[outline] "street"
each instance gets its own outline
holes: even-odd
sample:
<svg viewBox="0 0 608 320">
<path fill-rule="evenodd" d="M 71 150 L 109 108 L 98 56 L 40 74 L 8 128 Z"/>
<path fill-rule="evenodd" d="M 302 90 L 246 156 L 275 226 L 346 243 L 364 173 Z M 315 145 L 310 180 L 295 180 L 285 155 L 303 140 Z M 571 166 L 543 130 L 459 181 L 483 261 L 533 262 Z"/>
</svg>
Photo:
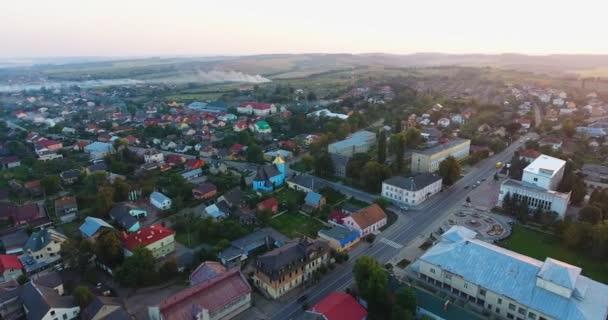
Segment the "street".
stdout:
<svg viewBox="0 0 608 320">
<path fill-rule="evenodd" d="M 481 162 L 472 168 L 470 172 L 453 185 L 429 200 L 404 214 L 400 214 L 396 222 L 378 236 L 373 245 L 362 244 L 349 253 L 351 258 L 347 263 L 346 267 L 347 272 L 339 272 L 340 268 L 328 274 L 319 285 L 309 288 L 305 293 L 308 297 L 308 305 L 313 305 L 331 292 L 344 290 L 353 283 L 352 267 L 357 258 L 364 255 L 372 256 L 382 264 L 390 260 L 398 251 L 390 242 L 378 241 L 383 238 L 405 246 L 419 236 L 429 234 L 434 227 L 434 224 L 449 214 L 452 208 L 465 200 L 469 190 L 463 188 L 485 178 L 491 178 L 496 170 L 496 162 L 508 162 L 517 148 L 521 146 L 521 141 L 532 136 L 528 134 L 515 142 L 501 152 Z M 297 319 L 303 312 L 301 304 L 295 299 L 285 305 L 270 318 L 280 320 L 289 319 Z M 338 189 L 340 191 L 348 194 L 349 189 Z"/>
</svg>

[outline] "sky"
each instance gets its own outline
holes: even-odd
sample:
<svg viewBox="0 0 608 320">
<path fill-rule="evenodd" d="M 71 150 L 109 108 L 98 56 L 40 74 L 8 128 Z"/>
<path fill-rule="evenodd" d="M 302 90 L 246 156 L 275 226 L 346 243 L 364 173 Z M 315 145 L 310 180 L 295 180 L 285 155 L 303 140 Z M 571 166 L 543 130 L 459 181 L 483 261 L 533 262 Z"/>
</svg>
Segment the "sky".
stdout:
<svg viewBox="0 0 608 320">
<path fill-rule="evenodd" d="M 299 1 L 281 0 L 1 0 L 0 8 L 0 57 L 119 56 L 222 55 L 239 55 L 277 53 L 360 53 L 379 52 L 401 54 L 421 52 L 468 53 L 500 53 L 507 52 L 533 54 L 573 53 L 608 54 L 608 27 L 605 16 L 608 2 L 600 0 L 512 0 L 508 1 L 486 0 L 375 0 L 371 1 L 315 0 Z"/>
</svg>

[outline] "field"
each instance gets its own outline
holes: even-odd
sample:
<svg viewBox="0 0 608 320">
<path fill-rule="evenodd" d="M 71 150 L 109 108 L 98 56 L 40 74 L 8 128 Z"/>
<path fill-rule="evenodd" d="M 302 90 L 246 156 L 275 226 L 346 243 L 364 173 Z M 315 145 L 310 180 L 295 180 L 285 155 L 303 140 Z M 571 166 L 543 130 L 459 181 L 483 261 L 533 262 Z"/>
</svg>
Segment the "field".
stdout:
<svg viewBox="0 0 608 320">
<path fill-rule="evenodd" d="M 521 226 L 515 225 L 511 236 L 499 244 L 503 247 L 522 254 L 527 255 L 542 261 L 547 257 L 550 257 L 582 268 L 582 274 L 600 282 L 608 283 L 608 274 L 606 271 L 608 267 L 608 263 L 599 261 L 574 250 L 563 247 L 557 237 L 528 229 Z"/>
<path fill-rule="evenodd" d="M 325 226 L 319 221 L 300 213 L 285 213 L 271 220 L 270 225 L 278 231 L 290 238 L 296 238 L 303 235 L 309 236 L 313 238 L 317 236 L 317 232 Z"/>
</svg>

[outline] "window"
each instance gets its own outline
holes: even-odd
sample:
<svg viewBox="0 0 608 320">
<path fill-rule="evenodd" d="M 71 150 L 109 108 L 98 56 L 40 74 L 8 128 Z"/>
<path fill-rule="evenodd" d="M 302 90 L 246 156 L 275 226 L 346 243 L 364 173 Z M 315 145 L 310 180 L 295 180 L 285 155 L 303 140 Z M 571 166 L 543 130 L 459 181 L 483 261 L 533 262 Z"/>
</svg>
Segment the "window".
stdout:
<svg viewBox="0 0 608 320">
<path fill-rule="evenodd" d="M 518 307 L 518 313 L 524 315 L 526 314 L 526 310 L 525 309 L 520 307 L 519 309 Z"/>
<path fill-rule="evenodd" d="M 514 315 L 510 313 L 507 313 L 507 318 L 510 319 L 514 319 Z"/>
<path fill-rule="evenodd" d="M 430 272 L 434 274 L 435 274 L 435 269 L 434 268 L 430 268 Z"/>
<path fill-rule="evenodd" d="M 65 320 L 69 319 L 68 318 L 67 314 L 63 314 L 63 319 Z"/>
<path fill-rule="evenodd" d="M 500 308 L 496 307 L 496 313 L 500 314 Z"/>
<path fill-rule="evenodd" d="M 445 274 L 445 278 L 449 280 L 453 279 L 452 278 L 450 274 Z"/>
<path fill-rule="evenodd" d="M 514 304 L 510 303 L 509 303 L 508 307 L 509 309 L 514 311 L 516 310 L 516 306 Z"/>
<path fill-rule="evenodd" d="M 485 296 L 486 294 L 486 290 L 485 289 L 481 289 L 480 288 L 479 293 L 481 296 Z"/>
<path fill-rule="evenodd" d="M 468 283 L 464 283 L 464 288 L 468 288 Z"/>
<path fill-rule="evenodd" d="M 530 319 L 535 320 L 536 318 L 536 314 L 532 312 L 529 312 L 528 317 Z"/>
<path fill-rule="evenodd" d="M 500 298 L 498 298 L 497 302 L 498 300 L 498 304 L 502 304 L 502 299 Z"/>
<path fill-rule="evenodd" d="M 55 311 L 53 309 L 50 314 L 51 316 L 55 315 Z"/>
<path fill-rule="evenodd" d="M 539 316 L 539 320 L 548 320 L 542 316 Z"/>
</svg>

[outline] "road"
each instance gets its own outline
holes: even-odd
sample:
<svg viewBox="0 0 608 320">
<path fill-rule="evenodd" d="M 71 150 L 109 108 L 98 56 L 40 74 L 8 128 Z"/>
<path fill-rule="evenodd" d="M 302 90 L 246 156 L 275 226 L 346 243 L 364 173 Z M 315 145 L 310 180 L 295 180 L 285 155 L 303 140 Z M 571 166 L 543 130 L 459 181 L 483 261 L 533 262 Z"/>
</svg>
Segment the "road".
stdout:
<svg viewBox="0 0 608 320">
<path fill-rule="evenodd" d="M 537 105 L 535 103 L 534 107 L 535 123 L 535 127 L 537 127 L 537 128 L 541 125 L 542 121 L 542 113 L 541 108 Z"/>
<path fill-rule="evenodd" d="M 400 250 L 378 239 L 384 238 L 404 246 L 420 236 L 430 234 L 436 223 L 442 220 L 449 214 L 451 209 L 465 201 L 467 195 L 470 190 L 463 187 L 471 185 L 484 178 L 491 178 L 496 170 L 496 162 L 508 162 L 517 148 L 523 144 L 522 140 L 533 135 L 527 135 L 515 142 L 501 152 L 473 167 L 471 171 L 457 182 L 438 195 L 428 200 L 424 204 L 400 216 L 398 220 L 379 236 L 373 245 L 361 244 L 350 253 L 351 259 L 344 266 L 340 266 L 323 278 L 322 282 L 317 285 L 306 290 L 304 294 L 308 296 L 308 304 L 312 305 L 333 291 L 340 291 L 353 284 L 352 268 L 357 257 L 364 255 L 372 256 L 382 264 L 386 263 Z M 301 304 L 297 302 L 297 298 L 283 304 L 282 308 L 272 315 L 271 319 L 281 320 L 299 318 L 303 312 Z"/>
</svg>

